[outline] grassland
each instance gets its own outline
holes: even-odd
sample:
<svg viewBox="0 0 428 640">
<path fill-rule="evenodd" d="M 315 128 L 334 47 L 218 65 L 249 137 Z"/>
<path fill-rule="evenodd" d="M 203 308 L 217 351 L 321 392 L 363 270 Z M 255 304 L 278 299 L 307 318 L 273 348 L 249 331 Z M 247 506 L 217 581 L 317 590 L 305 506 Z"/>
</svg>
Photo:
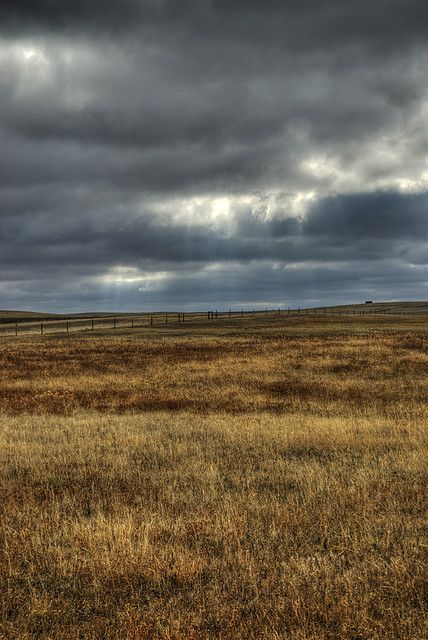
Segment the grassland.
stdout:
<svg viewBox="0 0 428 640">
<path fill-rule="evenodd" d="M 422 640 L 428 636 L 427 522 L 428 326 L 424 317 L 380 317 L 357 318 L 271 317 L 104 332 L 3 338 L 0 344 L 0 639 L 162 639 Z"/>
<path fill-rule="evenodd" d="M 48 314 L 40 312 L 18 311 L 6 311 L 0 310 L 0 339 L 9 335 L 43 334 L 96 331 L 103 331 L 114 328 L 121 329 L 138 328 L 156 326 L 178 322 L 178 316 L 186 315 L 186 323 L 204 324 L 209 312 L 205 311 L 180 313 L 168 311 L 117 314 L 110 312 L 62 314 Z M 261 318 L 266 316 L 270 318 L 278 314 L 284 316 L 289 320 L 296 316 L 329 317 L 341 315 L 352 316 L 369 316 L 382 315 L 390 317 L 405 316 L 428 316 L 428 301 L 409 302 L 401 301 L 399 302 L 376 302 L 369 304 L 357 304 L 312 308 L 295 308 L 247 310 L 236 310 L 210 311 L 216 316 L 212 319 L 224 321 L 233 318 L 236 326 L 236 320 L 240 318 L 248 319 L 255 317 Z"/>
</svg>

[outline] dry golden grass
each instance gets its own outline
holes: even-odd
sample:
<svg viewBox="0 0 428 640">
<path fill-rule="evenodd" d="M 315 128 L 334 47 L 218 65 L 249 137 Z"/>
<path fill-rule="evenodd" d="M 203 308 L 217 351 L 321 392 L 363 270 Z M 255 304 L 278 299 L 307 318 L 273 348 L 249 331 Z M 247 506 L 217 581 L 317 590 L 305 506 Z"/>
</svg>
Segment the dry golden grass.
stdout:
<svg viewBox="0 0 428 640">
<path fill-rule="evenodd" d="M 404 403 L 425 403 L 428 377 L 428 345 L 427 320 L 414 320 L 404 325 L 398 320 L 315 320 L 311 318 L 291 321 L 278 319 L 264 322 L 223 323 L 158 330 L 136 330 L 132 333 L 59 336 L 8 340 L 0 343 L 0 404 L 7 413 L 43 413 L 70 414 L 77 409 L 93 409 L 105 412 L 168 410 L 184 410 L 200 412 L 221 411 L 236 413 L 259 411 L 312 413 L 318 415 L 349 415 L 356 409 L 371 412 L 375 407 L 385 413 L 393 413 Z"/>
<path fill-rule="evenodd" d="M 289 322 L 280 319 L 250 323 L 130 334 L 10 340 L 0 344 L 0 487 L 0 639 L 162 639 L 422 640 L 428 636 L 427 523 L 428 333 L 422 320 L 325 321 L 305 319 Z"/>
</svg>

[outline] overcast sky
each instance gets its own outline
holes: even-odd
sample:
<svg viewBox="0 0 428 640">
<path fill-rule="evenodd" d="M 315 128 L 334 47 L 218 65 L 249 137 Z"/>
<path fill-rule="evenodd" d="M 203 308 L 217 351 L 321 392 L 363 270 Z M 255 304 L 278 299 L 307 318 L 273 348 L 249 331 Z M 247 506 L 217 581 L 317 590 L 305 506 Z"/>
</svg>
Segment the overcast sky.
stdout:
<svg viewBox="0 0 428 640">
<path fill-rule="evenodd" d="M 55 311 L 183 309 L 305 305 L 400 299 L 428 299 L 428 1 L 415 0 L 1 0 L 0 11 L 0 308 Z"/>
</svg>

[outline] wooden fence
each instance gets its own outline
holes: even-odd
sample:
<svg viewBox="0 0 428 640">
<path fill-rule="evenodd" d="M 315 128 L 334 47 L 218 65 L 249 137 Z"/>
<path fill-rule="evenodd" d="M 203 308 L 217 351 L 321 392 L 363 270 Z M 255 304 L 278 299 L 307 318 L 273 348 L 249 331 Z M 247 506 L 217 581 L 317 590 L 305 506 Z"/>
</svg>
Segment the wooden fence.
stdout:
<svg viewBox="0 0 428 640">
<path fill-rule="evenodd" d="M 227 319 L 246 319 L 259 317 L 278 316 L 298 317 L 303 316 L 324 317 L 341 316 L 396 315 L 414 315 L 388 307 L 366 306 L 357 307 L 329 307 L 276 309 L 252 310 L 209 310 L 205 312 L 169 312 L 148 314 L 95 316 L 71 317 L 64 319 L 47 318 L 28 320 L 24 318 L 10 318 L 0 321 L 0 336 L 16 336 L 24 334 L 42 335 L 54 333 L 60 333 L 67 334 L 78 331 L 92 332 L 106 330 L 145 328 L 165 326 L 176 326 L 185 323 L 197 323 L 217 321 Z"/>
</svg>

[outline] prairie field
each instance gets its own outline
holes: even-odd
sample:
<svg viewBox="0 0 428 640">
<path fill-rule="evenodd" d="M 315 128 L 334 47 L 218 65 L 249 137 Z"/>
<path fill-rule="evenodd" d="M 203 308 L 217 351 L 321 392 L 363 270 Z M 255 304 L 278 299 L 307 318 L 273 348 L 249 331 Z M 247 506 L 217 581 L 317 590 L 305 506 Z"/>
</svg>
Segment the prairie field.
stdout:
<svg viewBox="0 0 428 640">
<path fill-rule="evenodd" d="M 311 317 L 271 316 L 104 331 L 0 338 L 0 638 L 9 640 L 244 639 L 289 640 L 423 640 L 428 637 L 428 465 L 428 318 L 415 316 Z"/>
</svg>

